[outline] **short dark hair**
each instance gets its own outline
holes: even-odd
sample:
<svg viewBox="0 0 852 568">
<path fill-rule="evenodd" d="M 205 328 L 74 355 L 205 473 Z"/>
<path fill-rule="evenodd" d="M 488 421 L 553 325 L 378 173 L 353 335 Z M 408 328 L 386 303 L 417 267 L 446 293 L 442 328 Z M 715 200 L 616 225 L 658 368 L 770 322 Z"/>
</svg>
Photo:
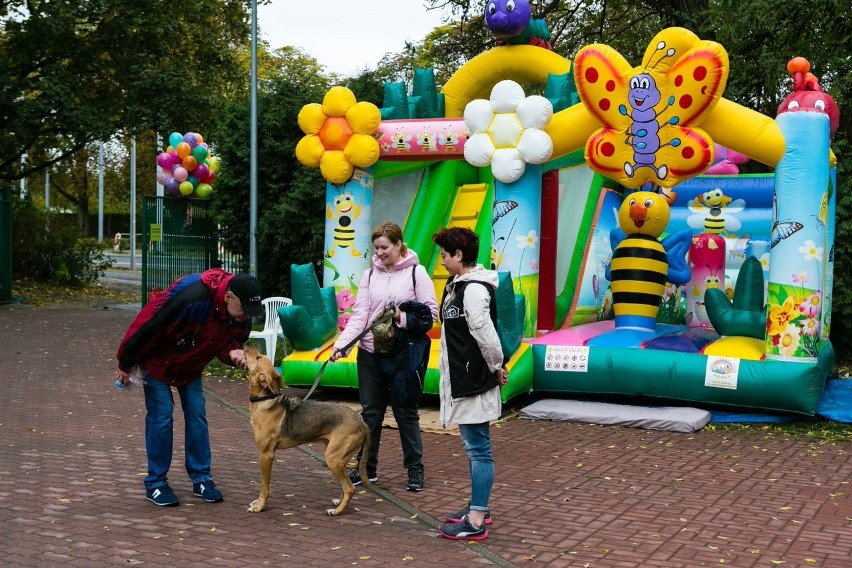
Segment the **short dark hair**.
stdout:
<svg viewBox="0 0 852 568">
<path fill-rule="evenodd" d="M 476 264 L 479 253 L 479 238 L 477 234 L 468 228 L 462 227 L 449 227 L 441 230 L 433 235 L 432 240 L 439 246 L 452 255 L 459 249 L 462 253 L 462 264 L 466 266 L 471 266 Z"/>
</svg>

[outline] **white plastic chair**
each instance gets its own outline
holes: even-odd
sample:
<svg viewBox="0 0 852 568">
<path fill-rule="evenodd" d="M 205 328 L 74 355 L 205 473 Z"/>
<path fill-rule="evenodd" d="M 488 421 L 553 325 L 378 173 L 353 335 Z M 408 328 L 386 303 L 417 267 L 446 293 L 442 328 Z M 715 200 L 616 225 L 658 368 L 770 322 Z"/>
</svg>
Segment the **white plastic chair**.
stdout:
<svg viewBox="0 0 852 568">
<path fill-rule="evenodd" d="M 265 346 L 265 353 L 270 360 L 274 363 L 278 337 L 282 339 L 285 358 L 287 354 L 286 348 L 278 314 L 278 308 L 292 305 L 292 299 L 285 297 L 269 297 L 262 300 L 262 303 L 265 307 L 265 316 L 264 329 L 261 331 L 252 331 L 248 339 L 255 340 L 258 350 Z"/>
</svg>

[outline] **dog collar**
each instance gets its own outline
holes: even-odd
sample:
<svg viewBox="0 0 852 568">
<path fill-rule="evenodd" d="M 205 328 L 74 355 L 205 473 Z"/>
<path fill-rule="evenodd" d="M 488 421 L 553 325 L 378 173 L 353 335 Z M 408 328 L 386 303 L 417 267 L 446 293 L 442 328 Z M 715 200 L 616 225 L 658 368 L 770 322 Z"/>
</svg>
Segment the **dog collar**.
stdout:
<svg viewBox="0 0 852 568">
<path fill-rule="evenodd" d="M 253 403 L 260 402 L 277 398 L 284 395 L 282 394 L 284 393 L 277 393 L 279 394 L 274 394 L 258 397 L 250 397 L 250 402 Z"/>
</svg>

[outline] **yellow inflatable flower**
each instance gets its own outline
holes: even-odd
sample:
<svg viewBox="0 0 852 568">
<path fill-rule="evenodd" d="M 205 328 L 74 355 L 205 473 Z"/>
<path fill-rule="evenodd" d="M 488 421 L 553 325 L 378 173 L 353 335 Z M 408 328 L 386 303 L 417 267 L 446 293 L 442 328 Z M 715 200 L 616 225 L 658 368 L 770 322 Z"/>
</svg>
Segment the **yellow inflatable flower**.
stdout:
<svg viewBox="0 0 852 568">
<path fill-rule="evenodd" d="M 380 153 L 379 144 L 373 135 L 380 125 L 381 117 L 379 109 L 371 103 L 357 101 L 354 95 L 347 87 L 335 86 L 326 93 L 322 104 L 312 103 L 304 106 L 298 116 L 298 123 L 305 135 L 298 143 L 296 149 L 296 157 L 304 165 L 315 168 L 319 167 L 324 178 L 333 183 L 342 184 L 351 178 L 355 167 L 367 168 L 378 160 Z"/>
</svg>

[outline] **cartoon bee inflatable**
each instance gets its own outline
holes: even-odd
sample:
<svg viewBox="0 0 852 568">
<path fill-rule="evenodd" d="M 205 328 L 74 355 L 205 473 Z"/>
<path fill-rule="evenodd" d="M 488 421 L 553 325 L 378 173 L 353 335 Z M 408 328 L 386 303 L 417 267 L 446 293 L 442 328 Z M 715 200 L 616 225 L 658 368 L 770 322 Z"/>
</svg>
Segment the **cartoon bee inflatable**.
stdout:
<svg viewBox="0 0 852 568">
<path fill-rule="evenodd" d="M 334 198 L 333 208 L 331 203 L 327 204 L 327 212 L 326 217 L 337 222 L 332 232 L 332 243 L 331 247 L 327 253 L 328 258 L 334 257 L 336 246 L 342 249 L 351 248 L 351 253 L 353 257 L 357 257 L 362 254 L 354 247 L 355 232 L 351 224 L 361 215 L 361 204 L 355 204 L 352 192 L 345 192 Z"/>
<path fill-rule="evenodd" d="M 713 234 L 723 234 L 731 236 L 741 229 L 741 222 L 729 214 L 741 212 L 745 209 L 745 201 L 741 199 L 734 200 L 730 197 L 725 195 L 721 188 L 715 188 L 696 197 L 694 201 L 689 205 L 689 210 L 694 213 L 687 220 L 688 225 L 695 229 L 703 228 L 705 232 Z"/>
<path fill-rule="evenodd" d="M 661 243 L 658 239 L 668 224 L 670 213 L 669 205 L 662 195 L 653 192 L 639 191 L 629 195 L 621 205 L 618 215 L 619 227 L 611 231 L 611 243 L 613 247 L 613 257 L 606 275 L 611 282 L 616 329 L 632 329 L 655 331 L 656 319 L 666 282 L 681 285 L 689 280 L 691 274 L 684 258 L 693 234 L 689 229 L 668 236 Z"/>
</svg>

